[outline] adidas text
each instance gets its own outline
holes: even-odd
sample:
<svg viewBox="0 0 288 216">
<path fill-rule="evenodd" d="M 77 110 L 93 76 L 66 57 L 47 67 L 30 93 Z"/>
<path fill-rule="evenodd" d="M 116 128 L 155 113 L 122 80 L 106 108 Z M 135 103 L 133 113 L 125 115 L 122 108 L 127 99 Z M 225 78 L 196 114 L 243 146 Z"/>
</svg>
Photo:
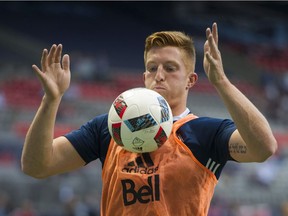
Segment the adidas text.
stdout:
<svg viewBox="0 0 288 216">
<path fill-rule="evenodd" d="M 156 167 L 143 167 L 136 166 L 132 167 L 124 167 L 122 170 L 122 172 L 133 173 L 148 174 L 152 174 L 157 172 L 158 170 L 158 166 Z"/>
</svg>

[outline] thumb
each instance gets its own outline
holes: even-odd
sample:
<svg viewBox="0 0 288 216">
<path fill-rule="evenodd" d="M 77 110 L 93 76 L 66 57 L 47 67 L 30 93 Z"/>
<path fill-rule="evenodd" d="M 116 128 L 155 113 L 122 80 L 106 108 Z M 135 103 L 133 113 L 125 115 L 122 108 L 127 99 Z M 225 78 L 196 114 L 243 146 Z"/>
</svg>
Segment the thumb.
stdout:
<svg viewBox="0 0 288 216">
<path fill-rule="evenodd" d="M 204 44 L 204 53 L 208 52 L 210 50 L 208 42 L 208 40 L 206 40 L 206 42 Z"/>
<path fill-rule="evenodd" d="M 32 68 L 33 70 L 41 81 L 43 78 L 43 73 L 38 67 L 37 65 L 36 67 L 35 63 L 33 66 L 32 64 Z"/>
</svg>

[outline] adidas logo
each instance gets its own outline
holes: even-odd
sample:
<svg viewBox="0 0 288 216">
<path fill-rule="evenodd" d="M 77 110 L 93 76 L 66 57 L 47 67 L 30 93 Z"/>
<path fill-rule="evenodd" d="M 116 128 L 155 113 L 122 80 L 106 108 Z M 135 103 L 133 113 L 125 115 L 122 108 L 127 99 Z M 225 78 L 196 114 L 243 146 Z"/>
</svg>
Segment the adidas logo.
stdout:
<svg viewBox="0 0 288 216">
<path fill-rule="evenodd" d="M 132 161 L 128 162 L 124 167 L 122 170 L 122 172 L 133 173 L 148 174 L 152 174 L 157 173 L 158 169 L 158 165 L 157 167 L 154 167 L 154 163 L 151 158 L 149 154 L 150 153 L 144 153 L 142 154 L 141 154 Z"/>
<path fill-rule="evenodd" d="M 206 164 L 206 166 L 209 170 L 215 174 L 217 170 L 220 165 L 221 164 L 218 164 L 210 158 L 209 159 Z"/>
</svg>

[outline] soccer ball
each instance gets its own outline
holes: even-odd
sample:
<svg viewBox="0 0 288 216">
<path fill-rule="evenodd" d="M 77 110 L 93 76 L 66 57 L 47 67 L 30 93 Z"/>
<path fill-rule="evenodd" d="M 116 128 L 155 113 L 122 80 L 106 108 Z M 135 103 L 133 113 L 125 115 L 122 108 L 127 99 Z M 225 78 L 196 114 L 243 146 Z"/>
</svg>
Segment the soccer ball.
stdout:
<svg viewBox="0 0 288 216">
<path fill-rule="evenodd" d="M 125 149 L 131 152 L 142 153 L 155 151 L 166 142 L 171 132 L 173 123 L 173 118 L 171 109 L 168 103 L 161 95 L 154 91 L 146 88 L 133 88 L 122 93 L 116 98 L 112 104 L 108 114 L 108 126 L 110 134 L 117 144 L 121 146 Z"/>
</svg>

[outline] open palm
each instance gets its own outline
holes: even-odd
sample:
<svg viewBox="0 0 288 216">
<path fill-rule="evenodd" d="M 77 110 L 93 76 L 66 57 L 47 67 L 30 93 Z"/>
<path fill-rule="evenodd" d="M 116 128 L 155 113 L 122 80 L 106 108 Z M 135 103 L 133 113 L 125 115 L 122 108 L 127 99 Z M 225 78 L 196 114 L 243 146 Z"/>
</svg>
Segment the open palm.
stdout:
<svg viewBox="0 0 288 216">
<path fill-rule="evenodd" d="M 217 24 L 213 23 L 212 29 L 212 33 L 210 29 L 211 28 L 207 28 L 206 33 L 206 37 L 207 39 L 204 45 L 204 57 L 203 64 L 205 72 L 209 80 L 212 84 L 216 84 L 225 78 L 221 56 L 221 54 L 218 48 L 218 35 Z"/>
<path fill-rule="evenodd" d="M 63 56 L 61 65 L 62 46 L 61 44 L 57 45 L 53 44 L 49 52 L 48 52 L 47 48 L 43 50 L 41 61 L 41 70 L 35 65 L 31 66 L 36 73 L 40 80 L 45 92 L 46 96 L 52 99 L 62 97 L 65 92 L 68 88 L 70 84 L 71 75 L 70 70 L 70 60 L 67 54 Z"/>
</svg>

